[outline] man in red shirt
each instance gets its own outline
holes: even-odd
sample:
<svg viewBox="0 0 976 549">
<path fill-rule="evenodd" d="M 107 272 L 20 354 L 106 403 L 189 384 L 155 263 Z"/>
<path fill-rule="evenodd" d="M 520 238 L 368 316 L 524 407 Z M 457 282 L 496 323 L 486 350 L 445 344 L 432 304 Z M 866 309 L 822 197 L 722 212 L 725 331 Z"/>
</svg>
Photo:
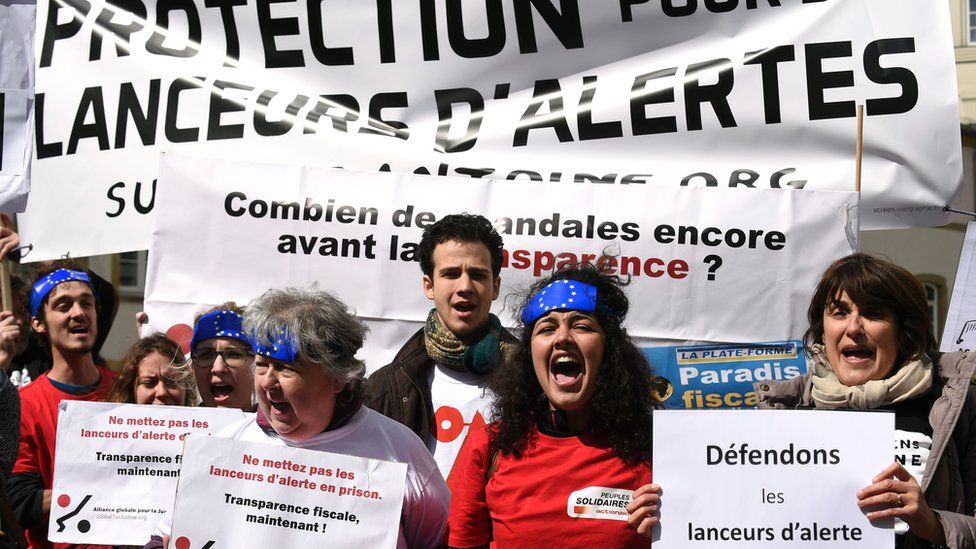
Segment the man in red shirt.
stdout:
<svg viewBox="0 0 976 549">
<path fill-rule="evenodd" d="M 26 531 L 31 549 L 81 547 L 67 544 L 53 544 L 47 540 L 48 523 L 52 506 L 51 502 L 58 407 L 62 400 L 104 401 L 115 376 L 109 369 L 95 364 L 92 351 L 96 341 L 98 312 L 89 274 L 76 266 L 62 261 L 40 270 L 33 283 L 30 301 L 31 322 L 33 329 L 49 347 L 53 368 L 20 390 L 21 408 L 20 441 L 17 459 L 7 483 L 8 497 Z"/>
</svg>

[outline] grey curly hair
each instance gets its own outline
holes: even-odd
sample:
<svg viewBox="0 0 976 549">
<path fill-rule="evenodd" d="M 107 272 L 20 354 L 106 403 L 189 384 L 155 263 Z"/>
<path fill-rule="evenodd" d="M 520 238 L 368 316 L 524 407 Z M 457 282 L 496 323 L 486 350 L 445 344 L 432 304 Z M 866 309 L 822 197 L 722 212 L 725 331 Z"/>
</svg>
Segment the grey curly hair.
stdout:
<svg viewBox="0 0 976 549">
<path fill-rule="evenodd" d="M 326 373 L 336 381 L 347 385 L 341 394 L 352 401 L 362 397 L 365 372 L 365 363 L 354 356 L 364 344 L 367 328 L 342 301 L 332 293 L 321 290 L 314 284 L 307 288 L 271 289 L 249 303 L 245 310 L 243 324 L 245 332 L 261 345 L 270 344 L 269 334 L 286 333 L 294 336 L 300 361 L 320 365 Z"/>
</svg>

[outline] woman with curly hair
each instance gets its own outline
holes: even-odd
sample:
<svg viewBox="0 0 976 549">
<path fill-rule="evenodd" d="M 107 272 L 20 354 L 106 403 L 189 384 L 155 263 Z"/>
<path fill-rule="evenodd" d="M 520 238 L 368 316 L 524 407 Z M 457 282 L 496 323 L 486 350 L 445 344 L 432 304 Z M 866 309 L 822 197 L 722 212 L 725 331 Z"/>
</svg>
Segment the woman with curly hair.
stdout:
<svg viewBox="0 0 976 549">
<path fill-rule="evenodd" d="M 448 483 L 452 489 L 448 543 L 451 547 L 568 546 L 647 547 L 658 487 L 651 485 L 651 409 L 659 404 L 653 395 L 651 366 L 621 325 L 630 306 L 618 280 L 587 265 L 562 269 L 533 285 L 521 303 L 522 332 L 516 354 L 504 362 L 490 384 L 495 395 L 493 423 L 469 433 Z M 638 488 L 654 498 L 643 497 L 632 509 L 628 504 Z"/>
<path fill-rule="evenodd" d="M 108 402 L 144 404 L 155 404 L 185 406 L 195 406 L 200 402 L 193 373 L 178 345 L 161 333 L 156 333 L 138 340 L 130 347 L 122 362 L 122 367 L 107 398 Z"/>
</svg>

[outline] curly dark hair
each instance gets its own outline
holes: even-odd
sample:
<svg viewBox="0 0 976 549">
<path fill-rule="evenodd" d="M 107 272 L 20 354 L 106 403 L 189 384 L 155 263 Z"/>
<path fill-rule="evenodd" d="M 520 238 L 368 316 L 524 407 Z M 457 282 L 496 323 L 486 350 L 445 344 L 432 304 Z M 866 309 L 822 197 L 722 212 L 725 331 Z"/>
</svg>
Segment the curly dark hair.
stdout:
<svg viewBox="0 0 976 549">
<path fill-rule="evenodd" d="M 925 354 L 933 356 L 937 347 L 931 324 L 928 304 L 924 288 L 915 276 L 905 269 L 885 259 L 862 253 L 856 253 L 838 259 L 828 267 L 817 286 L 808 309 L 807 315 L 810 326 L 804 335 L 804 342 L 808 350 L 812 344 L 824 344 L 824 313 L 829 307 L 839 305 L 840 294 L 846 292 L 851 301 L 864 314 L 892 314 L 897 324 L 899 354 L 896 365 L 918 358 Z"/>
<path fill-rule="evenodd" d="M 465 213 L 448 215 L 426 228 L 419 243 L 418 252 L 422 272 L 428 276 L 433 276 L 433 252 L 437 245 L 454 240 L 462 242 L 479 242 L 485 245 L 490 252 L 493 276 L 497 277 L 501 271 L 503 240 L 490 221 L 483 216 Z"/>
<path fill-rule="evenodd" d="M 597 268 L 589 264 L 565 267 L 534 283 L 520 298 L 521 311 L 543 287 L 556 280 L 567 279 L 582 282 L 596 287 L 602 307 L 594 315 L 605 334 L 603 365 L 600 369 L 591 403 L 591 426 L 594 431 L 605 435 L 615 455 L 632 466 L 651 459 L 651 409 L 659 406 L 652 368 L 645 355 L 636 346 L 622 325 L 630 304 L 622 288 L 626 283 L 617 277 L 601 273 Z M 549 412 L 549 403 L 536 377 L 531 356 L 531 342 L 534 323 L 523 327 L 516 352 L 502 363 L 490 382 L 495 398 L 494 422 L 489 430 L 493 449 L 520 459 L 532 441 L 536 417 Z"/>
</svg>

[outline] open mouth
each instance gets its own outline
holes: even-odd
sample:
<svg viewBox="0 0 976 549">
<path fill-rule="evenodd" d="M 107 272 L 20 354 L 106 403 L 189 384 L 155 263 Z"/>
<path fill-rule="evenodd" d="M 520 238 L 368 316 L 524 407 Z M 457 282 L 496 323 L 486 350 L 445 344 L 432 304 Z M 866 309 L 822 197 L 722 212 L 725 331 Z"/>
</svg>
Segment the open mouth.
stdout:
<svg viewBox="0 0 976 549">
<path fill-rule="evenodd" d="M 90 330 L 88 326 L 75 326 L 68 329 L 69 333 L 76 335 L 87 335 Z"/>
<path fill-rule="evenodd" d="M 565 355 L 557 358 L 551 367 L 550 371 L 557 385 L 561 387 L 566 387 L 574 385 L 582 378 L 584 365 L 571 356 Z"/>
<path fill-rule="evenodd" d="M 452 305 L 452 308 L 459 313 L 464 314 L 470 313 L 475 310 L 476 306 L 472 303 L 464 301 L 466 302 L 458 302 Z"/>
<path fill-rule="evenodd" d="M 211 382 L 210 391 L 215 400 L 223 400 L 229 398 L 234 390 L 233 386 L 220 382 Z"/>
<path fill-rule="evenodd" d="M 874 357 L 874 352 L 868 348 L 863 346 L 849 346 L 842 349 L 841 352 L 845 359 L 857 361 L 869 360 Z"/>
<path fill-rule="evenodd" d="M 283 401 L 274 401 L 269 399 L 268 402 L 272 410 L 275 415 L 283 415 L 289 413 L 293 407 L 287 402 Z"/>
</svg>

